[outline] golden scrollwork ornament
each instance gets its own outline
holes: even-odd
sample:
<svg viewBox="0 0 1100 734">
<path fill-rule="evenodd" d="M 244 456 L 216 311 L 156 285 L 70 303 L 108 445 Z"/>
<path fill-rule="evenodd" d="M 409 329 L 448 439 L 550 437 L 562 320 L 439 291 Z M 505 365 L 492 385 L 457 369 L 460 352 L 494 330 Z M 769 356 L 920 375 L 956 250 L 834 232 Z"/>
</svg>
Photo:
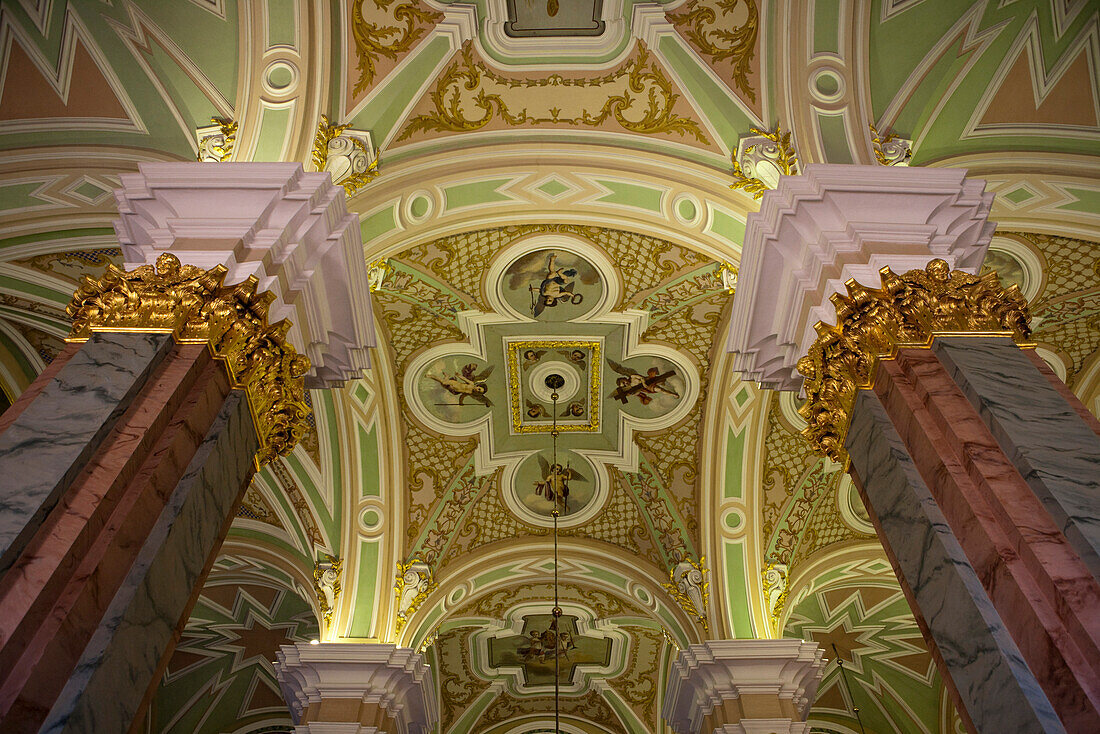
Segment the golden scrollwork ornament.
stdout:
<svg viewBox="0 0 1100 734">
<path fill-rule="evenodd" d="M 255 460 L 258 468 L 279 455 L 288 455 L 309 429 L 303 377 L 311 366 L 308 357 L 298 354 L 285 337 L 291 325 L 286 319 L 269 325 L 268 312 L 274 297 L 270 292 L 258 293 L 254 276 L 234 286 L 223 285 L 227 270 L 220 265 L 208 270 L 182 263 L 173 255 L 166 253 L 159 255 L 155 265 L 143 265 L 128 273 L 110 264 L 98 280 L 85 275 L 66 311 L 74 319 L 67 342 L 84 342 L 95 332 L 169 333 L 177 343 L 206 344 L 215 358 L 225 365 L 232 388 L 244 388 L 260 444 Z"/>
<path fill-rule="evenodd" d="M 774 633 L 779 634 L 779 624 L 788 594 L 788 565 L 776 562 L 766 562 L 761 570 L 762 585 L 768 619 Z"/>
<path fill-rule="evenodd" d="M 767 190 L 776 188 L 782 175 L 793 175 L 798 173 L 798 162 L 796 153 L 791 141 L 791 132 L 784 133 L 778 124 L 774 132 L 765 131 L 754 127 L 750 128 L 750 136 L 741 139 L 738 149 L 733 158 L 733 173 L 735 180 L 730 189 L 740 189 L 752 195 L 754 199 L 760 199 Z"/>
<path fill-rule="evenodd" d="M 869 127 L 874 155 L 878 163 L 885 166 L 908 166 L 912 155 L 912 141 L 900 137 L 891 131 L 881 135 L 875 125 L 870 122 Z"/>
<path fill-rule="evenodd" d="M 318 561 L 314 570 L 314 587 L 324 622 L 327 627 L 331 625 L 337 601 L 341 592 L 342 559 L 325 553 L 325 560 Z"/>
<path fill-rule="evenodd" d="M 318 171 L 328 171 L 334 184 L 343 186 L 349 196 L 379 176 L 380 156 L 375 153 L 370 142 L 370 134 L 365 131 L 351 130 L 349 124 L 339 125 L 332 125 L 327 116 L 322 114 L 315 137 L 311 157 Z"/>
<path fill-rule="evenodd" d="M 880 271 L 881 288 L 866 287 L 851 279 L 846 283 L 847 295 L 836 293 L 830 298 L 838 314 L 836 327 L 820 322 L 815 326 L 818 336 L 806 356 L 799 360 L 796 368 L 805 378 L 806 402 L 798 411 L 809 423 L 802 432 L 817 451 L 847 466 L 847 454 L 844 445 L 858 389 L 872 387 L 878 361 L 892 358 L 900 347 L 928 347 L 936 335 L 971 333 L 1009 336 L 1019 343 L 1026 343 L 1030 335 L 1028 305 L 1016 285 L 1003 288 L 994 272 L 978 277 L 958 270 L 952 271 L 943 259 L 934 259 L 924 268 L 897 275 L 887 266 Z"/>
<path fill-rule="evenodd" d="M 709 582 L 704 557 L 697 562 L 685 557 L 670 570 L 670 582 L 662 585 L 684 610 L 696 619 L 702 626 L 704 630 L 708 630 L 707 613 L 707 606 L 709 599 Z"/>
<path fill-rule="evenodd" d="M 230 160 L 234 148 L 239 124 L 233 120 L 217 117 L 211 117 L 211 125 L 195 129 L 198 148 L 196 159 L 200 162 L 224 162 Z"/>
<path fill-rule="evenodd" d="M 430 566 L 419 558 L 414 558 L 406 563 L 398 563 L 394 591 L 397 602 L 397 614 L 394 627 L 394 637 L 399 637 L 409 618 L 427 598 L 438 585 L 433 579 Z"/>
</svg>

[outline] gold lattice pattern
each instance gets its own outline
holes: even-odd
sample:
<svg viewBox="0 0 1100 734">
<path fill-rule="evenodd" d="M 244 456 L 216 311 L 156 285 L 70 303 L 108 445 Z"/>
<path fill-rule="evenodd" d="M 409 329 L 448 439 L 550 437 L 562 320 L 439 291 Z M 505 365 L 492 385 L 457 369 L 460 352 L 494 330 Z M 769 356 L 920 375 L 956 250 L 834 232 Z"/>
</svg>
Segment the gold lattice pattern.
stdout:
<svg viewBox="0 0 1100 734">
<path fill-rule="evenodd" d="M 768 416 L 768 429 L 765 441 L 765 457 L 762 487 L 764 491 L 763 516 L 763 534 L 766 539 L 773 531 L 783 506 L 795 487 L 795 483 L 808 467 L 817 460 L 805 438 L 788 430 L 780 420 L 781 409 L 777 397 L 773 397 Z"/>
<path fill-rule="evenodd" d="M 1047 261 L 1046 284 L 1040 299 L 1033 308 L 1034 313 L 1040 312 L 1049 299 L 1085 290 L 1097 288 L 1100 284 L 1100 244 L 1090 241 L 1050 235 L 1026 233 L 1005 233 L 1028 240 L 1040 250 Z"/>
<path fill-rule="evenodd" d="M 860 540 L 873 538 L 874 536 L 858 532 L 844 522 L 839 512 L 836 494 L 840 482 L 831 482 L 826 496 L 820 499 L 813 512 L 800 544 L 791 561 L 793 567 L 819 550 L 833 544 L 849 540 Z"/>
<path fill-rule="evenodd" d="M 615 263 L 624 282 L 623 305 L 633 303 L 641 293 L 655 287 L 678 271 L 690 266 L 697 266 L 710 262 L 708 257 L 663 240 L 635 233 L 608 229 L 575 227 L 571 230 L 583 236 L 587 236 L 607 251 Z M 705 339 L 709 346 L 710 336 Z"/>
<path fill-rule="evenodd" d="M 396 259 L 411 264 L 425 272 L 436 275 L 453 289 L 462 293 L 482 310 L 487 310 L 481 295 L 481 279 L 493 255 L 513 239 L 533 230 L 529 227 L 502 227 L 482 230 L 444 237 L 423 245 L 417 245 L 401 253 Z"/>
<path fill-rule="evenodd" d="M 650 327 L 643 336 L 645 340 L 669 343 L 690 354 L 703 368 L 701 372 L 706 375 L 706 368 L 709 364 L 715 331 L 728 296 L 723 292 L 719 292 L 702 303 L 680 310 Z"/>
<path fill-rule="evenodd" d="M 562 536 L 594 537 L 627 550 L 636 555 L 640 555 L 642 551 L 637 541 L 636 531 L 644 527 L 637 505 L 618 486 L 612 486 L 612 495 L 608 504 L 592 521 L 583 526 L 560 532 Z"/>
<path fill-rule="evenodd" d="M 411 499 L 407 520 L 407 542 L 412 544 L 419 535 L 429 509 L 443 492 L 450 480 L 453 468 L 464 466 L 476 446 L 476 439 L 461 441 L 441 440 L 439 436 L 420 429 L 414 421 L 406 421 L 405 443 L 408 452 L 407 481 Z"/>
<path fill-rule="evenodd" d="M 503 508 L 494 492 L 486 492 L 475 502 L 465 526 L 475 532 L 466 551 L 494 542 L 523 535 L 544 535 L 548 532 L 520 522 Z"/>
<path fill-rule="evenodd" d="M 445 340 L 462 340 L 465 336 L 450 323 L 437 317 L 430 312 L 418 306 L 412 305 L 380 291 L 373 294 L 389 337 L 389 344 L 393 350 L 399 381 L 402 376 L 409 357 L 417 351 L 431 344 Z"/>
</svg>

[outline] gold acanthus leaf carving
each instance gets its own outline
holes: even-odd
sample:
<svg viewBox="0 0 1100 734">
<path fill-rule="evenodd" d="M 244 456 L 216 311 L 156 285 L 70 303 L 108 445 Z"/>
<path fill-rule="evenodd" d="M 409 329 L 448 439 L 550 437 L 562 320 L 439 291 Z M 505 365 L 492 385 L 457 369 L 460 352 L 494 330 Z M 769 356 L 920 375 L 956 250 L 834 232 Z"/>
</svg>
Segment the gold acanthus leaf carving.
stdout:
<svg viewBox="0 0 1100 734">
<path fill-rule="evenodd" d="M 74 321 L 67 342 L 83 342 L 96 332 L 139 332 L 171 334 L 176 343 L 207 344 L 215 358 L 224 364 L 233 388 L 244 388 L 261 445 L 255 458 L 257 468 L 291 451 L 309 429 L 303 377 L 311 366 L 308 357 L 298 354 L 285 337 L 291 324 L 285 320 L 269 325 L 268 312 L 274 296 L 268 292 L 258 293 L 254 276 L 232 287 L 223 284 L 227 271 L 221 265 L 208 270 L 183 264 L 173 255 L 165 253 L 158 256 L 155 266 L 143 265 L 128 273 L 110 264 L 100 279 L 84 276 L 66 311 Z"/>
<path fill-rule="evenodd" d="M 393 0 L 353 0 L 352 33 L 358 62 L 357 69 L 359 76 L 353 89 L 353 95 L 358 95 L 373 83 L 377 72 L 376 61 L 380 57 L 396 60 L 398 55 L 410 51 L 415 43 L 420 40 L 429 29 L 443 19 L 443 13 L 421 6 L 419 2 L 399 2 L 390 10 Z M 365 15 L 363 7 L 369 2 L 377 11 L 371 13 L 370 21 Z M 386 18 L 387 22 L 379 23 L 382 17 Z"/>
<path fill-rule="evenodd" d="M 644 44 L 639 44 L 639 51 L 619 68 L 601 77 L 589 78 L 567 78 L 557 74 L 535 79 L 508 78 L 497 74 L 474 58 L 472 41 L 463 45 L 462 55 L 440 77 L 430 95 L 434 111 L 412 118 L 397 140 L 404 140 L 419 132 L 470 132 L 484 127 L 498 118 L 508 126 L 555 125 L 599 127 L 612 120 L 627 131 L 644 134 L 676 134 L 681 137 L 690 136 L 706 146 L 710 143 L 696 121 L 677 115 L 674 108 L 680 97 L 673 89 L 671 80 L 651 60 Z M 593 112 L 584 105 L 594 100 L 602 106 Z"/>
<path fill-rule="evenodd" d="M 747 174 L 735 152 L 732 162 L 735 181 L 729 188 L 734 190 L 741 189 L 752 195 L 754 199 L 761 199 L 764 193 L 771 187 L 759 177 L 758 172 L 762 166 L 768 166 L 776 176 L 798 174 L 798 159 L 790 139 L 791 132 L 783 133 L 778 123 L 775 132 L 770 132 L 750 126 L 750 133 L 762 140 L 756 144 L 746 146 L 740 156 L 749 170 Z"/>
<path fill-rule="evenodd" d="M 891 131 L 881 134 L 873 123 L 869 123 L 873 151 L 877 162 L 881 165 L 888 166 L 907 165 L 912 157 L 912 151 L 910 143 Z"/>
<path fill-rule="evenodd" d="M 872 386 L 878 361 L 892 358 L 900 347 L 927 347 L 936 335 L 971 333 L 1008 336 L 1024 344 L 1030 335 L 1028 305 L 1016 286 L 1003 287 L 994 272 L 979 277 L 951 269 L 945 261 L 935 258 L 924 268 L 897 275 L 886 266 L 880 272 L 882 288 L 865 287 L 852 279 L 846 283 L 848 294 L 834 294 L 831 299 L 837 314 L 836 327 L 820 322 L 815 326 L 818 336 L 806 356 L 800 359 L 796 368 L 805 378 L 806 402 L 798 411 L 809 423 L 802 432 L 817 451 L 846 466 L 848 457 L 844 446 L 857 391 Z"/>
<path fill-rule="evenodd" d="M 325 114 L 321 114 L 311 154 L 312 161 L 319 172 L 327 171 L 335 140 L 340 144 L 339 158 L 351 161 L 350 168 L 351 172 L 338 180 L 336 172 L 330 172 L 333 178 L 333 183 L 343 186 L 347 194 L 351 195 L 379 176 L 380 154 L 372 156 L 371 152 L 359 137 L 342 137 L 343 133 L 349 128 L 351 124 L 333 125 Z M 361 170 L 355 170 L 357 161 L 362 161 Z"/>
<path fill-rule="evenodd" d="M 691 0 L 683 7 L 670 16 L 676 24 L 685 26 L 683 34 L 714 62 L 729 60 L 733 67 L 733 80 L 738 89 L 747 95 L 751 101 L 756 102 L 756 92 L 751 88 L 748 77 L 759 32 L 759 12 L 754 0 Z M 744 16 L 740 23 L 730 28 L 721 27 L 738 17 L 737 6 L 744 7 Z"/>
</svg>

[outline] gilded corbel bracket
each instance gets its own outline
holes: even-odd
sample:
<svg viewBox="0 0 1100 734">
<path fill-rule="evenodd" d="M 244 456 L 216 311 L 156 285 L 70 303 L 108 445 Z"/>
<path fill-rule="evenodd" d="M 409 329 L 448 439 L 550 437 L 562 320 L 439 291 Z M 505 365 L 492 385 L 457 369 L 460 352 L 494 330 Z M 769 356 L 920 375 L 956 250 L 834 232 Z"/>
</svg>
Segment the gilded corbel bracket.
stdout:
<svg viewBox="0 0 1100 734">
<path fill-rule="evenodd" d="M 872 387 L 878 362 L 893 358 L 900 348 L 929 348 L 935 336 L 960 335 L 1007 336 L 1026 346 L 1030 335 L 1028 307 L 1017 286 L 1003 287 L 994 272 L 977 277 L 959 270 L 952 271 L 943 259 L 934 259 L 923 269 L 915 269 L 898 276 L 887 266 L 880 271 L 881 288 L 866 287 L 851 279 L 846 284 L 848 295 L 834 294 L 831 299 L 837 314 L 836 327 L 818 321 L 815 327 L 818 336 L 807 354 L 797 362 L 797 369 L 805 378 L 806 402 L 798 411 L 809 423 L 802 432 L 815 450 L 847 467 L 849 458 L 844 446 L 858 390 Z"/>
<path fill-rule="evenodd" d="M 331 625 L 337 601 L 341 592 L 342 559 L 325 553 L 325 560 L 317 562 L 314 571 L 314 588 L 326 628 Z"/>
<path fill-rule="evenodd" d="M 777 188 L 780 176 L 798 174 L 798 159 L 791 141 L 791 132 L 783 133 L 779 124 L 774 132 L 765 131 L 754 127 L 750 128 L 750 136 L 741 139 L 737 150 L 733 157 L 733 174 L 736 181 L 729 187 L 735 190 L 740 189 L 752 195 L 754 199 L 761 199 L 766 191 Z"/>
<path fill-rule="evenodd" d="M 708 572 L 705 566 L 705 557 L 701 557 L 699 562 L 686 558 L 675 565 L 670 571 L 670 582 L 662 585 L 683 609 L 700 623 L 704 630 L 708 630 L 707 613 L 707 605 L 709 601 L 709 585 Z"/>
<path fill-rule="evenodd" d="M 165 253 L 158 256 L 155 266 L 143 265 L 128 273 L 110 264 L 100 279 L 84 276 L 66 311 L 74 320 L 67 342 L 84 342 L 95 332 L 168 333 L 180 344 L 206 344 L 215 358 L 224 364 L 232 387 L 245 390 L 260 446 L 254 461 L 258 469 L 279 455 L 288 455 L 309 429 L 303 377 L 310 368 L 310 359 L 298 353 L 285 337 L 291 325 L 286 319 L 269 325 L 268 312 L 274 297 L 270 292 L 257 293 L 257 280 L 252 277 L 234 286 L 223 285 L 227 270 L 220 265 L 208 270 L 182 263 L 173 255 Z"/>
<path fill-rule="evenodd" d="M 413 558 L 407 563 L 398 563 L 394 591 L 397 603 L 397 614 L 394 625 L 394 635 L 397 640 L 411 616 L 438 586 L 433 578 L 430 566 L 419 558 Z"/>
<path fill-rule="evenodd" d="M 238 127 L 237 121 L 216 117 L 211 117 L 211 125 L 202 127 L 196 129 L 196 138 L 198 145 L 197 162 L 224 162 L 230 160 L 235 144 Z"/>
</svg>

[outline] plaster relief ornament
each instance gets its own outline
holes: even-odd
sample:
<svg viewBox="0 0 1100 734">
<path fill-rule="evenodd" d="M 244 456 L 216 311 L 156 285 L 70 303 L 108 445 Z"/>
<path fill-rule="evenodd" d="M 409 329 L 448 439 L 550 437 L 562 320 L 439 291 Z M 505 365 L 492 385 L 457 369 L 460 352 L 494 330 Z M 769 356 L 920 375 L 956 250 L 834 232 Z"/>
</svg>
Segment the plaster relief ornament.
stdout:
<svg viewBox="0 0 1100 734">
<path fill-rule="evenodd" d="M 791 132 L 783 133 L 778 124 L 774 133 L 752 127 L 749 135 L 741 139 L 733 160 L 735 183 L 730 186 L 731 189 L 741 189 L 752 195 L 754 199 L 761 199 L 765 191 L 777 188 L 781 176 L 798 174 L 797 156 L 791 141 Z"/>
<path fill-rule="evenodd" d="M 326 626 L 331 624 L 337 600 L 341 592 L 340 578 L 342 570 L 342 560 L 337 557 L 326 554 L 326 560 L 317 562 L 314 571 L 314 584 L 320 609 Z"/>
<path fill-rule="evenodd" d="M 706 579 L 705 559 L 701 558 L 699 562 L 694 562 L 689 559 L 685 559 L 676 564 L 670 571 L 670 583 L 663 585 L 677 601 L 683 609 L 696 618 L 701 624 L 704 630 L 708 630 L 708 624 L 706 618 L 706 609 L 709 593 L 709 583 Z"/>
<path fill-rule="evenodd" d="M 433 581 L 431 568 L 424 562 L 415 558 L 405 564 L 398 564 L 398 571 L 394 589 L 397 600 L 397 617 L 395 621 L 395 635 L 400 635 L 409 618 L 438 585 Z"/>
<path fill-rule="evenodd" d="M 788 568 L 786 564 L 768 562 L 762 570 L 762 582 L 768 616 L 774 633 L 779 633 L 779 623 L 788 593 Z"/>
<path fill-rule="evenodd" d="M 869 126 L 874 154 L 878 163 L 887 166 L 908 166 L 912 155 L 912 140 L 901 138 L 891 131 L 882 136 L 872 122 Z"/>
<path fill-rule="evenodd" d="M 322 114 L 315 137 L 312 153 L 312 159 L 318 171 L 328 172 L 334 185 L 342 185 L 349 196 L 377 177 L 380 157 L 374 149 L 369 131 L 353 130 L 348 124 L 340 125 L 331 125 L 326 115 Z"/>
<path fill-rule="evenodd" d="M 200 162 L 224 162 L 230 159 L 234 147 L 238 126 L 238 122 L 218 117 L 213 117 L 209 126 L 201 127 L 196 129 L 196 137 L 198 144 L 198 151 L 196 159 Z"/>
<path fill-rule="evenodd" d="M 377 291 L 381 289 L 387 278 L 393 271 L 393 267 L 385 260 L 378 260 L 368 265 L 368 285 L 371 292 Z"/>
</svg>

